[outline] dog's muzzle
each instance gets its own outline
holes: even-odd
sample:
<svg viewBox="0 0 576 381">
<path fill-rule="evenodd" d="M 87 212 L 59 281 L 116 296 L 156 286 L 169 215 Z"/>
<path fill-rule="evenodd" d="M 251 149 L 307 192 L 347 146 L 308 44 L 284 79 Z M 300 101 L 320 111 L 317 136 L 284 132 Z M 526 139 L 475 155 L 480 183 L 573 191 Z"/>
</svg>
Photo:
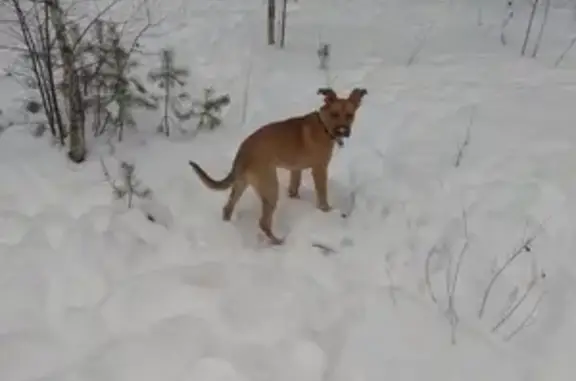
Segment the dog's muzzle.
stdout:
<svg viewBox="0 0 576 381">
<path fill-rule="evenodd" d="M 346 138 L 350 137 L 351 131 L 350 127 L 348 126 L 339 126 L 335 128 L 334 133 L 335 136 L 340 138 L 344 137 Z"/>
</svg>

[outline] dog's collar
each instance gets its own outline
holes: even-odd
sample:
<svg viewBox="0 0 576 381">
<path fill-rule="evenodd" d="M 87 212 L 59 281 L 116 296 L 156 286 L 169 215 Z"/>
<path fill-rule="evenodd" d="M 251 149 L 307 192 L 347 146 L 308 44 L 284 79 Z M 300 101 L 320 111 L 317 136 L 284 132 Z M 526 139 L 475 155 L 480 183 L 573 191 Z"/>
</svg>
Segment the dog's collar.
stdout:
<svg viewBox="0 0 576 381">
<path fill-rule="evenodd" d="M 318 110 L 317 114 L 318 118 L 326 133 L 330 136 L 331 140 L 335 141 L 338 145 L 339 147 L 343 147 L 344 143 L 342 139 L 334 135 L 330 130 L 327 125 L 324 121 L 320 112 Z"/>
</svg>

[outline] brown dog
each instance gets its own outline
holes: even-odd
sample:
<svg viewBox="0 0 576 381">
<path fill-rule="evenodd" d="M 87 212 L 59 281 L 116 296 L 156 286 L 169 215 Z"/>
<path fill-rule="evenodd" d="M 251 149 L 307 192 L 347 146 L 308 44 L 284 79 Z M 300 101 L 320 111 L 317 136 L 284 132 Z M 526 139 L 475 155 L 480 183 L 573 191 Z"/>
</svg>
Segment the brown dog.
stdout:
<svg viewBox="0 0 576 381">
<path fill-rule="evenodd" d="M 213 180 L 196 162 L 189 162 L 203 183 L 208 187 L 215 190 L 225 190 L 232 187 L 229 198 L 223 209 L 223 219 L 229 221 L 236 204 L 248 185 L 252 186 L 262 201 L 262 212 L 259 224 L 261 229 L 273 244 L 280 244 L 284 241 L 276 237 L 271 230 L 272 220 L 279 195 L 279 185 L 276 170 L 282 168 L 290 171 L 289 197 L 298 199 L 302 170 L 311 169 L 317 197 L 317 208 L 326 212 L 331 210 L 327 200 L 327 173 L 335 141 L 341 147 L 343 138 L 349 138 L 356 111 L 360 106 L 362 98 L 368 93 L 365 89 L 355 88 L 347 98 L 339 98 L 331 88 L 320 88 L 317 93 L 324 96 L 324 103 L 319 110 L 308 114 L 270 123 L 258 129 L 245 139 L 239 147 L 229 174 L 220 181 Z"/>
</svg>

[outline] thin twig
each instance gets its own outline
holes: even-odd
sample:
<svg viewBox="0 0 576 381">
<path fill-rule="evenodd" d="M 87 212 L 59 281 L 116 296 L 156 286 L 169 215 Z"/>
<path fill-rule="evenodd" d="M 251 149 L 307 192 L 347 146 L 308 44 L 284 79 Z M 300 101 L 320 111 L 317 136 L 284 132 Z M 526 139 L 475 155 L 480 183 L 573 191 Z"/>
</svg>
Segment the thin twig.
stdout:
<svg viewBox="0 0 576 381">
<path fill-rule="evenodd" d="M 114 190 L 118 188 L 117 187 L 109 172 L 106 166 L 102 157 L 100 157 L 100 161 L 103 173 L 106 181 Z"/>
<path fill-rule="evenodd" d="M 467 216 L 465 209 L 462 214 L 464 235 L 465 242 L 459 254 L 457 261 L 455 270 L 452 279 L 450 279 L 449 274 L 451 266 L 448 267 L 447 276 L 448 305 L 446 313 L 451 325 L 451 339 L 452 345 L 456 343 L 455 333 L 459 320 L 457 312 L 454 305 L 454 296 L 456 289 L 459 275 L 464 256 L 467 252 L 470 244 L 469 239 Z"/>
<path fill-rule="evenodd" d="M 385 259 L 385 270 L 388 278 L 390 282 L 389 291 L 391 300 L 392 300 L 394 306 L 398 305 L 397 304 L 397 301 L 395 293 L 395 287 L 391 269 L 390 261 L 391 253 L 390 252 L 386 254 Z"/>
<path fill-rule="evenodd" d="M 436 304 L 438 304 L 438 301 L 433 289 L 431 282 L 430 275 L 430 262 L 433 255 L 435 254 L 436 250 L 436 246 L 434 246 L 428 251 L 425 263 L 425 282 L 430 296 L 432 301 Z"/>
<path fill-rule="evenodd" d="M 559 66 L 561 62 L 565 59 L 565 57 L 573 47 L 576 43 L 576 36 L 574 36 L 570 41 L 569 45 L 567 47 L 557 59 L 554 66 L 557 67 Z"/>
<path fill-rule="evenodd" d="M 460 145 L 458 150 L 454 164 L 454 167 L 458 168 L 460 166 L 464 156 L 465 151 L 470 143 L 471 139 L 471 128 L 474 122 L 475 115 L 476 111 L 476 106 L 474 106 L 471 113 L 469 123 L 467 128 L 465 137 L 463 141 Z"/>
<path fill-rule="evenodd" d="M 484 293 L 480 308 L 478 314 L 479 318 L 483 317 L 488 299 L 494 285 L 500 276 L 512 262 L 516 259 L 522 254 L 526 252 L 530 252 L 532 243 L 536 238 L 536 233 L 529 237 L 522 242 L 522 244 L 517 247 L 512 254 L 505 262 L 495 273 L 492 277 Z"/>
<path fill-rule="evenodd" d="M 337 253 L 337 251 L 331 247 L 328 246 L 324 244 L 316 242 L 317 243 L 312 243 L 312 247 L 313 247 L 317 248 L 321 250 L 322 254 L 327 256 L 330 255 Z"/>
<path fill-rule="evenodd" d="M 73 45 L 71 50 L 76 51 L 77 46 L 79 45 L 85 36 L 88 32 L 102 16 L 110 10 L 117 4 L 122 0 L 113 0 L 105 7 L 99 12 L 92 19 L 84 29 L 79 35 L 78 38 L 74 44 Z"/>
<path fill-rule="evenodd" d="M 5 45 L 0 44 L 0 50 L 6 50 L 13 51 L 21 53 L 35 54 L 39 56 L 44 53 L 36 52 L 30 52 L 28 48 L 24 47 L 13 46 Z"/>
<path fill-rule="evenodd" d="M 508 311 L 498 322 L 497 324 L 493 326 L 491 332 L 496 332 L 501 326 L 507 322 L 514 313 L 524 302 L 530 293 L 538 283 L 538 277 L 534 277 L 529 283 L 526 290 L 522 296 Z"/>
<path fill-rule="evenodd" d="M 505 336 L 504 340 L 507 341 L 511 340 L 514 337 L 520 332 L 529 326 L 531 322 L 535 316 L 539 306 L 545 295 L 545 292 L 542 292 L 537 300 L 534 305 L 532 309 L 527 315 L 523 321 L 512 331 L 507 335 Z"/>
<path fill-rule="evenodd" d="M 430 31 L 435 27 L 435 24 L 429 24 L 424 31 L 422 36 L 412 51 L 407 61 L 406 66 L 411 66 L 415 61 L 417 57 L 422 50 L 425 46 L 427 42 L 429 35 Z"/>
</svg>

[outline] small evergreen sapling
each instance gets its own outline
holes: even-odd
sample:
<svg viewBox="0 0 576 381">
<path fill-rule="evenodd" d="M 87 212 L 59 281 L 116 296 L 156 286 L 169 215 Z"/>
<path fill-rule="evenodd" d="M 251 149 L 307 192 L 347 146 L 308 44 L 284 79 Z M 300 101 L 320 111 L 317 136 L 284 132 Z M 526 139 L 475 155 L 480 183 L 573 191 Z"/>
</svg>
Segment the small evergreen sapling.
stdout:
<svg viewBox="0 0 576 381">
<path fill-rule="evenodd" d="M 94 116 L 93 127 L 93 132 L 94 136 L 98 136 L 104 132 L 105 126 L 103 122 L 106 116 L 106 111 L 103 104 L 103 92 L 106 86 L 103 76 L 99 75 L 103 67 L 107 61 L 107 53 L 110 49 L 106 48 L 108 42 L 105 38 L 105 27 L 113 24 L 105 24 L 103 20 L 97 19 L 94 24 L 93 35 L 92 41 L 89 41 L 87 51 L 93 56 L 93 69 L 90 73 L 90 77 L 88 82 L 89 92 L 87 104 L 93 109 Z"/>
<path fill-rule="evenodd" d="M 229 95 L 223 95 L 213 98 L 214 91 L 211 87 L 204 90 L 204 100 L 197 104 L 200 108 L 199 114 L 200 118 L 196 128 L 200 129 L 207 127 L 213 129 L 221 125 L 222 121 L 220 116 L 222 108 L 230 104 L 230 99 Z"/>
<path fill-rule="evenodd" d="M 158 128 L 159 132 L 164 133 L 169 137 L 170 131 L 169 106 L 177 99 L 181 99 L 189 96 L 186 92 L 182 92 L 174 98 L 172 91 L 176 84 L 183 87 L 185 84 L 185 80 L 189 75 L 189 71 L 185 68 L 176 67 L 174 63 L 174 51 L 170 49 L 163 49 L 161 53 L 161 67 L 157 69 L 152 69 L 148 75 L 148 79 L 152 82 L 157 84 L 159 88 L 163 90 L 164 94 L 160 97 L 163 101 L 163 117 Z"/>
<path fill-rule="evenodd" d="M 326 43 L 321 43 L 317 51 L 317 53 L 319 60 L 319 68 L 322 70 L 328 70 L 328 66 L 330 57 L 330 45 Z"/>
<path fill-rule="evenodd" d="M 121 180 L 119 185 L 111 177 L 102 159 L 101 160 L 102 169 L 106 180 L 108 182 L 112 189 L 114 197 L 119 200 L 127 197 L 127 207 L 132 209 L 134 196 L 135 196 L 141 199 L 149 199 L 152 195 L 151 189 L 142 185 L 142 182 L 135 177 L 135 165 L 122 161 L 120 164 Z"/>
<path fill-rule="evenodd" d="M 108 37 L 104 46 L 100 46 L 103 62 L 95 80 L 101 94 L 96 94 L 95 98 L 91 99 L 90 106 L 95 107 L 98 102 L 107 110 L 107 117 L 102 128 L 103 130 L 109 121 L 113 124 L 114 130 L 118 135 L 118 140 L 122 141 L 124 127 L 135 127 L 136 125 L 133 115 L 133 110 L 139 108 L 150 110 L 156 110 L 159 106 L 141 82 L 131 71 L 140 65 L 137 61 L 131 58 L 132 51 L 128 51 L 121 45 L 120 36 L 114 24 L 110 24 L 107 31 Z"/>
<path fill-rule="evenodd" d="M 192 106 L 188 112 L 182 113 L 177 107 L 173 107 L 173 110 L 178 119 L 183 120 L 187 120 L 194 116 L 200 117 L 197 125 L 197 130 L 207 128 L 211 130 L 221 125 L 222 121 L 220 116 L 222 108 L 230 104 L 230 98 L 227 94 L 214 97 L 214 92 L 213 88 L 206 88 L 204 91 L 204 99 L 200 101 L 193 101 Z"/>
</svg>

